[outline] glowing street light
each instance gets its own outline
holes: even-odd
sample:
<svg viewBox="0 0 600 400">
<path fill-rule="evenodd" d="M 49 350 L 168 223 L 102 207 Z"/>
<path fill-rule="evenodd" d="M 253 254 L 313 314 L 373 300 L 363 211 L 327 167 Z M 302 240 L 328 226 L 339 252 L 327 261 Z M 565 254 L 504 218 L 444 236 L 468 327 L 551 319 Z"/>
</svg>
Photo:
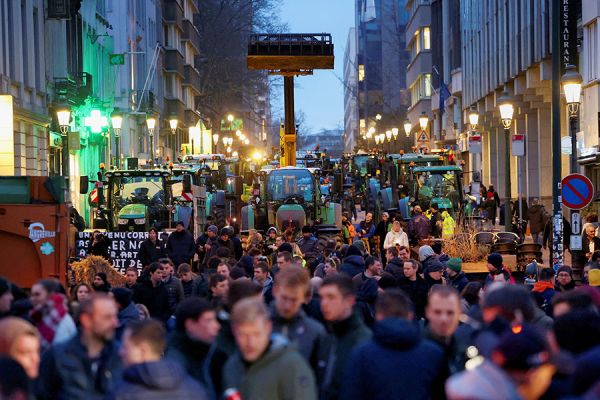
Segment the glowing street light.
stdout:
<svg viewBox="0 0 600 400">
<path fill-rule="evenodd" d="M 412 128 L 412 126 L 411 122 L 407 119 L 406 118 L 403 124 L 403 126 L 405 133 L 406 137 L 410 137 L 411 132 Z"/>
</svg>

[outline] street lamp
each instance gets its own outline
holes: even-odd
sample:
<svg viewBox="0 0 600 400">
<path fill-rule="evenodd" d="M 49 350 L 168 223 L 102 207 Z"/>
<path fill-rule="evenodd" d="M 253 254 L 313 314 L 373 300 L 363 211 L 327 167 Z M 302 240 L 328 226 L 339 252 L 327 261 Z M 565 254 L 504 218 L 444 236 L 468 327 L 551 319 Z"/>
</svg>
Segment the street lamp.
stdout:
<svg viewBox="0 0 600 400">
<path fill-rule="evenodd" d="M 151 115 L 147 117 L 146 122 L 149 135 L 150 139 L 150 150 L 149 152 L 150 154 L 152 160 L 154 156 L 154 132 L 156 124 L 156 118 Z"/>
<path fill-rule="evenodd" d="M 563 87 L 569 115 L 569 126 L 572 145 L 572 149 L 570 163 L 570 167 L 571 173 L 575 173 L 577 169 L 577 140 L 576 136 L 577 122 L 577 116 L 580 104 L 581 88 L 583 80 L 581 76 L 574 65 L 567 65 L 565 74 L 561 77 L 561 83 Z"/>
<path fill-rule="evenodd" d="M 234 121 L 234 116 L 231 114 L 230 113 L 227 117 L 228 122 L 231 123 Z"/>
<path fill-rule="evenodd" d="M 245 145 L 249 145 L 250 142 L 248 138 L 247 137 L 244 141 L 244 143 Z"/>
<path fill-rule="evenodd" d="M 387 130 L 385 133 L 385 137 L 386 137 L 388 142 L 390 142 L 392 137 L 392 132 L 391 130 Z"/>
<path fill-rule="evenodd" d="M 120 136 L 122 125 L 123 118 L 121 113 L 117 109 L 111 115 L 111 123 L 113 130 L 116 142 L 116 147 L 117 167 L 120 167 L 121 150 L 120 147 Z"/>
<path fill-rule="evenodd" d="M 395 141 L 396 140 L 397 140 L 398 135 L 399 133 L 399 129 L 397 128 L 392 128 L 392 133 Z"/>
<path fill-rule="evenodd" d="M 471 130 L 475 131 L 478 124 L 479 118 L 479 114 L 476 108 L 471 106 L 468 116 L 470 126 Z"/>
<path fill-rule="evenodd" d="M 175 134 L 177 129 L 178 123 L 178 121 L 177 116 L 173 115 L 169 118 L 169 123 L 172 135 L 173 134 Z"/>
<path fill-rule="evenodd" d="M 379 114 L 376 114 L 375 118 L 378 122 L 379 121 L 382 119 L 382 115 L 378 113 Z"/>
<path fill-rule="evenodd" d="M 419 124 L 422 131 L 424 131 L 426 130 L 429 119 L 429 118 L 425 112 L 426 111 L 423 111 L 420 116 L 419 119 Z"/>
<path fill-rule="evenodd" d="M 61 168 L 63 177 L 65 178 L 67 184 L 67 188 L 69 187 L 69 166 L 68 133 L 70 125 L 71 110 L 69 106 L 63 106 L 56 111 L 59 127 L 61 133 L 62 141 L 62 150 L 61 154 L 62 162 Z M 67 189 L 67 199 L 69 195 L 69 190 Z"/>
<path fill-rule="evenodd" d="M 70 124 L 71 111 L 69 107 L 67 106 L 68 107 L 63 107 L 57 110 L 56 112 L 60 130 L 61 134 L 61 136 L 65 137 L 67 136 Z"/>
<path fill-rule="evenodd" d="M 237 137 L 240 137 L 242 134 L 241 130 L 236 130 L 235 134 L 236 134 Z"/>
<path fill-rule="evenodd" d="M 410 137 L 411 132 L 412 128 L 412 126 L 411 122 L 407 119 L 406 118 L 403 125 L 405 133 L 405 134 L 407 138 Z"/>
<path fill-rule="evenodd" d="M 505 230 L 508 232 L 512 232 L 511 194 L 511 168 L 510 164 L 511 160 L 510 145 L 510 129 L 514 112 L 514 107 L 512 103 L 512 99 L 508 93 L 504 91 L 497 100 L 498 105 L 500 112 L 501 119 L 505 135 L 505 208 L 504 212 L 505 220 Z"/>
<path fill-rule="evenodd" d="M 219 135 L 217 134 L 213 134 L 212 136 L 213 142 L 215 149 L 214 147 L 214 152 L 217 153 L 218 147 Z"/>
</svg>

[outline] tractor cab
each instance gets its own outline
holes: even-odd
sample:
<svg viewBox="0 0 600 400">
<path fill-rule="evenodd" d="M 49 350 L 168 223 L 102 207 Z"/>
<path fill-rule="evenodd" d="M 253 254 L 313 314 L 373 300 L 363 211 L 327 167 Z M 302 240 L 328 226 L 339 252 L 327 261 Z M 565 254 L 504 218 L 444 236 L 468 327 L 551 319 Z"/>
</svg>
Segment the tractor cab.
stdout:
<svg viewBox="0 0 600 400">
<path fill-rule="evenodd" d="M 435 203 L 439 206 L 440 210 L 445 210 L 452 214 L 459 211 L 463 203 L 462 176 L 462 169 L 458 166 L 445 165 L 447 166 L 413 167 L 412 192 L 414 199 L 414 203 L 419 205 L 424 209 Z"/>
</svg>

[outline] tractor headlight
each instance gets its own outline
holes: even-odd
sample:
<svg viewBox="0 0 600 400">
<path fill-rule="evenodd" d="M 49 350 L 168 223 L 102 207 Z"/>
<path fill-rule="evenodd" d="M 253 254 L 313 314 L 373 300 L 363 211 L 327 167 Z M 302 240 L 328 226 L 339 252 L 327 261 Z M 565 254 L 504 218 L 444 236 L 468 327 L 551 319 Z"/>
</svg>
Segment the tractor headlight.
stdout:
<svg viewBox="0 0 600 400">
<path fill-rule="evenodd" d="M 118 224 L 121 225 L 126 225 L 128 224 L 128 220 L 127 219 L 123 219 L 119 218 L 118 220 Z"/>
<path fill-rule="evenodd" d="M 146 221 L 145 218 L 138 218 L 133 220 L 136 225 L 140 225 L 145 224 Z"/>
</svg>

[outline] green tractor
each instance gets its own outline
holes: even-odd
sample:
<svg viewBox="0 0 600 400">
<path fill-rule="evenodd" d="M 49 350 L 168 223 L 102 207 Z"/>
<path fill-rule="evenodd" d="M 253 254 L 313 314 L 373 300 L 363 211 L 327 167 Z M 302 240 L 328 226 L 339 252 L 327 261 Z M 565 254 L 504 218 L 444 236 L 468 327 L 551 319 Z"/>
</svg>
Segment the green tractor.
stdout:
<svg viewBox="0 0 600 400">
<path fill-rule="evenodd" d="M 261 183 L 255 184 L 250 204 L 242 208 L 242 231 L 254 229 L 265 232 L 273 225 L 281 232 L 291 229 L 296 234 L 300 232 L 303 226 L 308 225 L 315 226 L 320 247 L 324 247 L 329 239 L 338 238 L 342 228 L 341 223 L 341 204 L 330 202 L 327 197 L 322 194 L 318 178 L 308 168 L 285 167 L 263 172 L 259 177 Z"/>
<path fill-rule="evenodd" d="M 124 232 L 128 231 L 145 232 L 151 227 L 162 229 L 171 227 L 172 223 L 170 208 L 172 200 L 169 182 L 171 174 L 167 169 L 151 169 L 111 170 L 105 173 L 102 168 L 98 175 L 96 183 L 98 206 L 93 222 L 93 228 Z M 88 194 L 88 177 L 84 176 L 80 180 L 81 194 Z"/>
</svg>

